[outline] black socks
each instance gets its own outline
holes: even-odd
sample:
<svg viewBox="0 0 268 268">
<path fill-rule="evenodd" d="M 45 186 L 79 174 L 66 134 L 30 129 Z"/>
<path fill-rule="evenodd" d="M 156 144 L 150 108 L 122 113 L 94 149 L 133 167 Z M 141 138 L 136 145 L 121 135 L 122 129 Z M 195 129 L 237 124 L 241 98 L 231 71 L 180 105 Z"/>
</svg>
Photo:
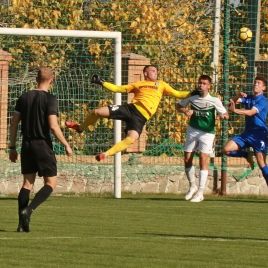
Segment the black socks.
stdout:
<svg viewBox="0 0 268 268">
<path fill-rule="evenodd" d="M 30 214 L 33 210 L 34 210 L 50 196 L 53 191 L 53 189 L 52 187 L 48 185 L 44 185 L 36 194 L 29 206 L 28 206 Z"/>
<path fill-rule="evenodd" d="M 21 188 L 18 196 L 18 206 L 19 212 L 23 209 L 28 206 L 30 193 L 30 190 L 29 190 L 25 188 Z"/>
</svg>

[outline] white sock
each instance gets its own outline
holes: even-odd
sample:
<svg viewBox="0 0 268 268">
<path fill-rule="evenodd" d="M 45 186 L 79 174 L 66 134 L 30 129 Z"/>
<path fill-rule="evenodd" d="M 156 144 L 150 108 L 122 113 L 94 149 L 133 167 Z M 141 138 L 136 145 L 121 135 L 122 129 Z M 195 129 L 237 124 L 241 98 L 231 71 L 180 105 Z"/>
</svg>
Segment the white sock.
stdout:
<svg viewBox="0 0 268 268">
<path fill-rule="evenodd" d="M 203 193 L 205 189 L 208 176 L 208 170 L 200 170 L 199 177 L 199 187 L 198 192 L 203 194 Z"/>
<path fill-rule="evenodd" d="M 189 182 L 190 187 L 192 187 L 196 185 L 195 169 L 195 168 L 196 167 L 192 166 L 189 168 L 185 168 L 185 172 L 188 180 Z"/>
</svg>

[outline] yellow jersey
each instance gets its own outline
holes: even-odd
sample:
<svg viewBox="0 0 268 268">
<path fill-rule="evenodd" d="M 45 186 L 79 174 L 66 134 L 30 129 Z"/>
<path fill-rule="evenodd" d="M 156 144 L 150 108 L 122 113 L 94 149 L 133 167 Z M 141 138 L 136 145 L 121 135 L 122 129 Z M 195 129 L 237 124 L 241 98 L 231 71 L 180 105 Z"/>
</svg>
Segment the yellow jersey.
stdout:
<svg viewBox="0 0 268 268">
<path fill-rule="evenodd" d="M 103 82 L 103 86 L 107 89 L 113 92 L 118 93 L 133 93 L 134 95 L 133 99 L 132 99 L 131 103 L 133 103 L 139 112 L 148 120 L 153 116 L 157 109 L 163 95 L 171 96 L 182 99 L 189 96 L 190 91 L 178 91 L 172 88 L 170 85 L 163 81 L 159 80 L 155 81 L 156 82 L 150 81 L 145 80 L 143 81 L 136 82 L 126 85 L 118 86 L 108 82 Z"/>
</svg>

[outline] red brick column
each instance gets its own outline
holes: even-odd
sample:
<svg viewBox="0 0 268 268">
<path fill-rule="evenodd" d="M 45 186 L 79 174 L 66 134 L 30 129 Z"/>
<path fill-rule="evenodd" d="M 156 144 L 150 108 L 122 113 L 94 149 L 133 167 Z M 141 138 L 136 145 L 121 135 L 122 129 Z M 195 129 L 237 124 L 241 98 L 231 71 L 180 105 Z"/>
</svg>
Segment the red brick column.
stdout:
<svg viewBox="0 0 268 268">
<path fill-rule="evenodd" d="M 2 50 L 0 50 L 0 149 L 6 149 L 7 147 L 7 135 L 8 131 L 7 126 L 7 121 L 8 101 L 8 74 L 9 62 L 12 58 L 10 54 L 9 53 Z"/>
<path fill-rule="evenodd" d="M 123 84 L 127 84 L 139 81 L 144 80 L 143 73 L 143 67 L 150 64 L 150 60 L 147 58 L 143 56 L 137 54 L 131 53 L 128 54 L 123 54 L 122 57 L 122 82 Z M 145 151 L 146 145 L 146 141 L 147 137 L 146 132 L 145 126 L 140 136 L 139 140 L 135 142 L 132 146 L 127 149 L 127 152 L 141 152 Z M 133 93 L 129 93 L 131 94 L 128 94 L 128 102 L 130 102 L 133 97 Z"/>
</svg>

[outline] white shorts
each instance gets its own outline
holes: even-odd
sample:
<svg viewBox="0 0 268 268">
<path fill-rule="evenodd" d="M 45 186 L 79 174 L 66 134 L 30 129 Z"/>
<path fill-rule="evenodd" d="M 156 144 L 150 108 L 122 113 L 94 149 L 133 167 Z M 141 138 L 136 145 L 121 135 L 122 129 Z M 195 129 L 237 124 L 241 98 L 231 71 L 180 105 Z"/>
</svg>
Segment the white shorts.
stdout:
<svg viewBox="0 0 268 268">
<path fill-rule="evenodd" d="M 193 128 L 189 126 L 187 129 L 186 140 L 184 146 L 184 151 L 186 152 L 190 152 L 197 151 L 208 154 L 212 154 L 214 145 L 215 134 L 211 133 L 209 133 Z"/>
</svg>

